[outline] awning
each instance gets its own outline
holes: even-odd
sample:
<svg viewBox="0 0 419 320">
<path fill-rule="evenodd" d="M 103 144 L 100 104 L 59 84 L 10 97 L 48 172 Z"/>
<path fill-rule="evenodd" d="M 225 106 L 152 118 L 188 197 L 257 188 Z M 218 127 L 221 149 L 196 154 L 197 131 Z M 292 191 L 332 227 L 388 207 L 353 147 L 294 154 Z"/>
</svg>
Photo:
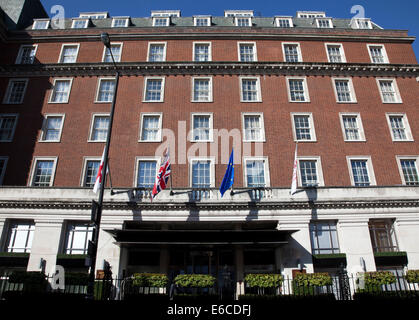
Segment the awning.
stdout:
<svg viewBox="0 0 419 320">
<path fill-rule="evenodd" d="M 236 244 L 239 245 L 268 244 L 275 245 L 288 243 L 288 235 L 295 231 L 261 230 L 127 230 L 116 229 L 112 230 L 107 230 L 115 239 L 118 244 L 148 244 L 157 245 L 161 244 L 184 245 L 232 245 Z"/>
</svg>

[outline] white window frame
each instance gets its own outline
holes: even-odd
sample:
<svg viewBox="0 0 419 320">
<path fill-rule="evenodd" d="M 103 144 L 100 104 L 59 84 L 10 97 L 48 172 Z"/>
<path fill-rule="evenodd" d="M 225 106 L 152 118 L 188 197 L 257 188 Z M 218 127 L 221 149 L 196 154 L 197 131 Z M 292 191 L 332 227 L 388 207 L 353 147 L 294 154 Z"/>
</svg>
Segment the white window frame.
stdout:
<svg viewBox="0 0 419 320">
<path fill-rule="evenodd" d="M 119 59 L 115 59 L 115 62 L 121 62 L 122 58 L 123 46 L 123 42 L 111 42 L 110 45 L 112 49 L 112 46 L 120 46 L 120 52 Z M 104 48 L 102 56 L 102 62 L 105 62 L 106 52 L 107 48 L 105 45 Z M 111 62 L 107 62 L 105 63 L 109 63 Z"/>
<path fill-rule="evenodd" d="M 372 24 L 370 18 L 352 18 L 350 24 L 350 26 L 354 29 L 362 29 L 366 30 L 368 29 L 372 29 Z M 361 22 L 359 21 L 363 21 L 367 23 L 368 27 L 369 28 L 361 28 L 359 23 Z"/>
<path fill-rule="evenodd" d="M 89 188 L 91 187 L 85 186 L 86 178 L 87 162 L 90 161 L 99 161 L 100 164 L 101 158 L 100 156 L 84 156 L 83 158 L 83 162 L 81 175 L 80 180 L 80 186 Z"/>
<path fill-rule="evenodd" d="M 253 10 L 224 10 L 224 16 L 227 17 L 237 17 L 235 16 L 244 17 L 253 17 L 254 15 Z"/>
<path fill-rule="evenodd" d="M 166 60 L 167 42 L 150 42 L 148 43 L 147 58 L 147 62 L 150 62 L 150 50 L 152 45 L 163 45 L 164 49 L 163 50 L 163 60 L 161 62 L 165 62 Z M 151 61 L 154 62 L 159 62 L 161 61 Z"/>
<path fill-rule="evenodd" d="M 83 18 L 100 19 L 104 19 L 109 17 L 109 16 L 108 12 L 84 12 L 79 14 L 79 18 Z"/>
<path fill-rule="evenodd" d="M 4 165 L 2 171 L 0 171 L 0 186 L 4 185 L 3 184 L 3 182 L 5 174 L 8 161 L 9 157 L 7 156 L 0 156 L 0 160 L 4 160 Z"/>
<path fill-rule="evenodd" d="M 243 159 L 243 179 L 245 187 L 250 187 L 248 186 L 247 175 L 247 162 L 250 161 L 263 161 L 264 165 L 264 174 L 265 184 L 265 188 L 269 188 L 270 186 L 270 179 L 269 164 L 268 157 L 252 157 L 244 156 Z"/>
<path fill-rule="evenodd" d="M 50 187 L 54 185 L 55 176 L 58 159 L 58 157 L 57 156 L 53 157 L 49 157 L 37 156 L 33 158 L 31 170 L 29 185 L 27 186 L 33 186 L 34 180 L 34 174 L 35 176 L 38 161 L 53 161 L 53 165 L 51 178 L 49 186 Z"/>
<path fill-rule="evenodd" d="M 45 30 L 49 28 L 50 24 L 50 19 L 34 19 L 34 24 L 33 22 L 32 30 Z M 45 22 L 46 20 L 47 24 L 45 28 L 37 28 L 36 26 L 38 21 L 39 22 Z"/>
<path fill-rule="evenodd" d="M 138 156 L 136 157 L 135 158 L 134 172 L 133 183 L 133 187 L 136 188 L 138 183 L 139 163 L 139 162 L 144 161 L 156 161 L 156 177 L 161 165 L 161 157 L 155 156 Z"/>
<path fill-rule="evenodd" d="M 297 17 L 300 18 L 325 18 L 326 16 L 325 12 L 321 11 L 297 11 Z"/>
<path fill-rule="evenodd" d="M 391 137 L 393 142 L 399 142 L 414 141 L 410 126 L 408 120 L 406 113 L 399 113 L 387 112 L 386 115 L 387 122 Z M 402 119 L 405 131 L 406 139 L 402 140 L 395 139 L 391 125 L 390 117 L 394 117 L 392 116 L 401 117 Z"/>
<path fill-rule="evenodd" d="M 181 15 L 181 11 L 179 10 L 152 10 L 151 13 L 151 17 L 180 17 Z"/>
<path fill-rule="evenodd" d="M 365 134 L 360 113 L 354 113 L 340 112 L 339 115 L 340 122 L 344 141 L 347 142 L 355 142 L 366 141 Z M 347 116 L 356 117 L 356 120 L 358 128 L 359 139 L 355 140 L 348 139 L 346 138 L 345 129 L 343 118 L 343 117 Z"/>
<path fill-rule="evenodd" d="M 3 104 L 22 104 L 24 100 L 25 97 L 29 79 L 25 78 L 11 78 L 13 79 L 9 79 L 9 81 L 7 89 L 3 100 Z M 23 91 L 21 100 L 17 102 L 10 102 L 10 98 L 12 87 L 12 82 L 23 81 L 25 82 L 25 86 Z"/>
<path fill-rule="evenodd" d="M 33 64 L 36 57 L 36 54 L 38 46 L 37 44 L 31 44 L 29 45 L 22 45 L 20 46 L 18 54 L 16 59 L 15 64 L 25 64 L 20 60 L 22 60 L 23 52 L 25 48 L 29 47 L 34 48 L 34 52 L 33 56 L 34 58 L 32 62 L 29 64 Z M 28 64 L 30 63 L 25 63 Z"/>
<path fill-rule="evenodd" d="M 282 45 L 283 61 L 289 63 L 295 63 L 293 62 L 288 62 L 286 61 L 285 48 L 286 45 L 296 45 L 297 47 L 298 58 L 298 62 L 303 62 L 302 54 L 300 44 L 299 42 L 282 42 Z"/>
<path fill-rule="evenodd" d="M 72 63 L 76 63 L 77 61 L 80 45 L 79 43 L 64 43 L 66 44 L 62 44 L 59 58 L 58 63 L 66 63 L 61 60 L 63 60 L 63 55 L 65 47 L 77 47 L 76 56 L 76 58 L 74 62 Z M 67 63 L 69 62 L 65 62 Z"/>
<path fill-rule="evenodd" d="M 165 82 L 165 77 L 153 76 L 149 76 L 151 77 L 144 77 L 143 99 L 142 102 L 147 103 L 159 103 L 164 102 Z M 161 80 L 161 89 L 160 100 L 146 100 L 147 92 L 147 84 L 149 80 Z"/>
<path fill-rule="evenodd" d="M 327 56 L 329 64 L 330 63 L 345 63 L 347 62 L 344 50 L 343 44 L 341 43 L 325 43 L 326 56 Z M 341 57 L 342 62 L 332 62 L 330 58 L 328 48 L 330 46 L 339 47 L 339 49 Z"/>
<path fill-rule="evenodd" d="M 191 77 L 191 88 L 192 86 L 191 95 L 191 102 L 198 103 L 209 103 L 213 102 L 213 91 L 212 76 L 207 77 L 205 76 L 198 76 L 196 77 Z M 201 79 L 205 80 L 205 79 L 209 80 L 209 96 L 207 101 L 196 100 L 194 99 L 195 95 L 195 80 L 199 80 Z"/>
<path fill-rule="evenodd" d="M 38 141 L 42 143 L 56 143 L 61 141 L 62 132 L 65 119 L 65 114 L 53 113 L 47 113 L 49 114 L 44 114 L 44 117 L 42 126 L 42 130 Z M 57 140 L 45 140 L 46 128 L 48 122 L 48 118 L 51 117 L 61 117 L 61 122 L 59 135 Z"/>
<path fill-rule="evenodd" d="M 280 26 L 280 22 L 278 21 L 283 20 L 288 20 L 290 27 L 288 28 L 292 28 L 294 27 L 292 17 L 290 16 L 277 16 L 279 17 L 275 17 L 275 26 L 279 28 L 283 28 L 281 27 Z"/>
<path fill-rule="evenodd" d="M 195 60 L 195 52 L 196 54 L 195 46 L 198 45 L 208 45 L 208 62 L 211 61 L 212 61 L 212 43 L 210 42 L 193 42 L 193 48 L 192 57 L 192 61 L 200 63 L 204 62 L 202 61 Z"/>
<path fill-rule="evenodd" d="M 309 143 L 313 142 L 317 142 L 315 129 L 313 115 L 311 112 L 290 112 L 292 124 L 293 134 L 293 138 L 295 142 L 309 142 Z M 298 140 L 296 130 L 294 118 L 296 116 L 308 116 L 309 120 L 310 128 L 310 135 L 311 139 L 309 140 Z"/>
<path fill-rule="evenodd" d="M 89 132 L 88 138 L 87 142 L 97 143 L 101 143 L 106 142 L 106 138 L 103 140 L 93 140 L 93 133 L 95 118 L 98 117 L 108 117 L 110 120 L 110 114 L 108 113 L 93 113 L 91 118 Z M 109 126 L 108 129 L 109 131 Z"/>
<path fill-rule="evenodd" d="M 240 102 L 247 103 L 258 103 L 262 102 L 262 97 L 260 81 L 260 77 L 258 76 L 254 77 L 250 76 L 241 76 L 243 77 L 239 77 L 240 97 Z M 256 100 L 244 100 L 243 98 L 243 94 L 242 81 L 244 80 L 256 80 L 257 98 Z"/>
<path fill-rule="evenodd" d="M 213 113 L 211 112 L 192 112 L 191 115 L 191 122 L 189 136 L 189 141 L 194 142 L 200 143 L 201 142 L 205 143 L 208 142 L 213 142 L 214 140 L 214 136 L 213 117 Z M 194 137 L 194 117 L 196 116 L 208 116 L 209 118 L 209 139 L 205 140 L 195 140 Z"/>
<path fill-rule="evenodd" d="M 98 80 L 97 85 L 95 98 L 94 103 L 112 103 L 112 99 L 109 101 L 101 101 L 99 100 L 100 88 L 101 84 L 103 80 L 112 80 L 114 81 L 114 85 L 116 85 L 116 78 L 114 77 L 100 77 Z M 114 92 L 115 94 L 115 89 Z"/>
<path fill-rule="evenodd" d="M 248 16 L 250 17 L 244 16 L 235 16 L 234 19 L 234 25 L 237 27 L 252 27 L 252 17 Z M 247 19 L 248 21 L 248 25 L 246 26 L 239 26 L 239 19 Z"/>
<path fill-rule="evenodd" d="M 14 138 L 15 131 L 16 129 L 19 116 L 19 114 L 9 113 L 0 113 L 0 118 L 3 117 L 14 117 L 15 119 L 11 134 L 11 138 L 7 140 L 0 140 L 1 143 L 8 142 L 12 142 Z"/>
<path fill-rule="evenodd" d="M 302 187 L 302 181 L 301 172 L 300 161 L 315 161 L 316 165 L 317 182 L 317 186 L 305 186 L 305 188 L 316 187 L 320 187 L 325 186 L 324 181 L 323 173 L 322 169 L 321 158 L 320 156 L 297 156 L 297 169 L 298 175 L 297 173 L 298 181 L 298 185 Z"/>
<path fill-rule="evenodd" d="M 372 163 L 371 156 L 360 156 L 352 155 L 350 156 L 346 156 L 349 173 L 350 177 L 351 185 L 355 187 L 355 184 L 352 169 L 351 161 L 354 160 L 365 160 L 367 163 L 367 169 L 368 175 L 370 182 L 370 186 L 376 186 L 376 181 Z"/>
<path fill-rule="evenodd" d="M 55 78 L 53 82 L 53 86 L 51 90 L 48 103 L 53 104 L 64 104 L 69 102 L 69 100 L 71 92 L 73 80 L 73 78 Z M 68 95 L 67 94 L 67 99 L 66 101 L 58 102 L 52 101 L 57 80 L 58 81 L 70 81 Z"/>
<path fill-rule="evenodd" d="M 334 92 L 335 93 L 336 103 L 341 103 L 345 104 L 346 103 L 357 103 L 357 100 L 354 87 L 353 85 L 352 78 L 338 77 L 332 77 L 331 79 Z M 338 94 L 336 87 L 336 81 L 348 81 L 348 87 L 350 92 L 350 96 L 351 100 L 349 101 L 339 101 Z"/>
<path fill-rule="evenodd" d="M 190 188 L 192 188 L 193 180 L 193 170 L 192 172 L 193 167 L 193 163 L 196 161 L 209 161 L 210 163 L 210 188 L 214 188 L 215 186 L 215 157 L 188 157 L 189 167 L 189 184 Z"/>
<path fill-rule="evenodd" d="M 295 103 L 309 103 L 310 101 L 310 97 L 308 89 L 307 80 L 308 79 L 304 76 L 302 77 L 296 76 L 287 76 L 286 78 L 286 82 L 288 97 L 288 102 Z M 303 80 L 304 96 L 305 101 L 295 101 L 291 100 L 291 94 L 290 89 L 289 80 Z"/>
<path fill-rule="evenodd" d="M 238 62 L 256 62 L 258 61 L 257 54 L 257 49 L 256 42 L 237 42 Z M 241 56 L 240 51 L 241 45 L 252 45 L 253 47 L 253 60 L 251 61 L 243 61 L 241 60 Z"/>
<path fill-rule="evenodd" d="M 380 95 L 383 104 L 398 104 L 403 103 L 397 83 L 396 79 L 394 78 L 376 78 L 376 81 Z M 393 102 L 389 101 L 384 101 L 384 99 L 380 84 L 380 81 L 391 81 L 394 89 L 395 95 L 395 100 L 397 100 Z"/>
<path fill-rule="evenodd" d="M 315 18 L 317 28 L 326 29 L 332 29 L 334 28 L 332 18 L 322 17 L 319 17 Z M 327 20 L 329 23 L 329 27 L 321 27 L 319 23 L 320 20 Z"/>
<path fill-rule="evenodd" d="M 156 113 L 142 112 L 140 116 L 140 120 L 139 137 L 138 142 L 143 142 L 147 143 L 160 142 L 162 141 L 162 128 L 163 114 L 162 112 Z M 152 116 L 159 117 L 159 129 L 158 138 L 155 140 L 143 140 L 142 138 L 142 134 L 144 121 L 144 117 L 148 117 L 146 116 Z"/>
<path fill-rule="evenodd" d="M 406 186 L 406 181 L 404 176 L 403 171 L 401 164 L 401 160 L 415 160 L 416 164 L 416 170 L 419 175 L 419 155 L 410 155 L 412 156 L 406 155 L 396 155 L 396 161 L 398 166 L 399 172 L 401 178 L 402 184 Z"/>
<path fill-rule="evenodd" d="M 370 58 L 370 62 L 372 63 L 376 63 L 377 64 L 376 62 L 373 62 L 373 58 L 372 57 L 370 48 L 373 47 L 381 47 L 382 52 L 384 60 L 384 62 L 382 63 L 377 63 L 380 64 L 388 64 L 389 62 L 388 56 L 385 48 L 384 44 L 367 44 L 368 53 Z"/>
<path fill-rule="evenodd" d="M 81 17 L 77 18 L 73 18 L 72 22 L 71 29 L 84 29 L 88 28 L 89 25 L 90 17 Z M 84 27 L 80 28 L 75 28 L 75 22 L 77 21 L 84 21 Z"/>
<path fill-rule="evenodd" d="M 166 27 L 170 25 L 170 17 L 157 16 L 153 16 L 155 17 L 152 17 L 152 26 L 155 27 Z M 166 24 L 164 25 L 156 25 L 156 20 L 158 19 L 162 19 L 166 20 Z"/>
<path fill-rule="evenodd" d="M 266 142 L 265 133 L 263 112 L 243 112 L 241 113 L 242 123 L 242 133 L 243 137 L 242 141 L 245 142 Z M 245 118 L 247 116 L 259 116 L 261 129 L 260 136 L 260 140 L 248 139 L 246 137 Z"/>
<path fill-rule="evenodd" d="M 123 28 L 128 27 L 129 23 L 129 19 L 131 18 L 128 17 L 114 17 L 113 16 L 112 21 L 111 27 L 114 28 Z M 125 20 L 125 25 L 123 26 L 115 26 L 115 21 L 117 20 Z"/>
<path fill-rule="evenodd" d="M 207 25 L 205 26 L 211 26 L 211 16 L 194 16 L 193 18 L 194 26 L 197 26 L 197 22 L 198 19 L 205 19 L 207 21 Z M 205 27 L 203 26 L 198 26 L 199 27 Z"/>
</svg>

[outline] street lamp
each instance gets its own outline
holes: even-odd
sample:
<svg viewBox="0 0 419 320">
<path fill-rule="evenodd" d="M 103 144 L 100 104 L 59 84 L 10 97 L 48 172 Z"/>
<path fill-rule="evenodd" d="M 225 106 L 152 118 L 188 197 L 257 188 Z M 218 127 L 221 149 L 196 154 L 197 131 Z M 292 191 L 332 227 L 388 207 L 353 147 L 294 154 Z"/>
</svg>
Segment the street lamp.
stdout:
<svg viewBox="0 0 419 320">
<path fill-rule="evenodd" d="M 92 205 L 92 217 L 94 217 L 94 228 L 92 240 L 89 244 L 89 252 L 90 264 L 89 281 L 87 291 L 88 298 L 93 299 L 94 293 L 95 274 L 95 270 L 97 255 L 97 249 L 103 203 L 104 191 L 106 183 L 106 177 L 108 162 L 109 149 L 111 137 L 115 106 L 117 92 L 119 80 L 119 72 L 111 49 L 110 38 L 108 34 L 104 32 L 100 36 L 101 41 L 109 51 L 115 70 L 115 83 L 113 95 L 108 129 L 104 153 L 104 157 L 102 173 L 102 182 L 100 186 L 98 203 L 97 201 L 96 205 Z"/>
</svg>

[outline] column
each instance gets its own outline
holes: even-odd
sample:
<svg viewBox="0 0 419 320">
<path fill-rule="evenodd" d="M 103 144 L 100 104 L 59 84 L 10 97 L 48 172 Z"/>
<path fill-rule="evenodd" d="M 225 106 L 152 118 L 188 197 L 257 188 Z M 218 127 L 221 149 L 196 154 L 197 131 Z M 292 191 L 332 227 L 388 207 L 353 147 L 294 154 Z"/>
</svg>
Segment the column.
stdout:
<svg viewBox="0 0 419 320">
<path fill-rule="evenodd" d="M 346 254 L 348 275 L 355 274 L 362 271 L 361 257 L 365 262 L 366 271 L 375 271 L 376 269 L 373 251 L 368 224 L 368 220 L 339 220 L 337 227 L 339 244 L 341 252 Z"/>
<path fill-rule="evenodd" d="M 235 262 L 236 282 L 236 297 L 234 298 L 238 299 L 238 295 L 246 293 L 244 291 L 244 251 L 242 246 L 236 246 L 235 249 Z"/>
<path fill-rule="evenodd" d="M 48 274 L 53 274 L 55 270 L 56 260 L 59 249 L 62 231 L 63 221 L 43 221 L 35 220 L 35 228 L 29 260 L 27 270 L 30 271 L 41 271 L 40 263 L 42 259 L 46 260 L 45 273 Z"/>
<path fill-rule="evenodd" d="M 123 272 L 120 269 L 120 256 L 121 250 L 119 246 L 115 244 L 115 240 L 112 235 L 104 230 L 122 229 L 122 223 L 118 224 L 112 224 L 102 223 L 100 228 L 99 241 L 97 249 L 97 255 L 95 271 L 99 270 L 103 270 L 104 266 L 104 259 L 110 264 L 113 278 L 117 277 Z"/>
<path fill-rule="evenodd" d="M 419 221 L 417 218 L 405 219 L 401 219 L 397 218 L 394 224 L 395 230 L 398 246 L 400 251 L 406 251 L 408 258 L 408 269 L 419 269 L 419 254 L 418 239 Z"/>
</svg>

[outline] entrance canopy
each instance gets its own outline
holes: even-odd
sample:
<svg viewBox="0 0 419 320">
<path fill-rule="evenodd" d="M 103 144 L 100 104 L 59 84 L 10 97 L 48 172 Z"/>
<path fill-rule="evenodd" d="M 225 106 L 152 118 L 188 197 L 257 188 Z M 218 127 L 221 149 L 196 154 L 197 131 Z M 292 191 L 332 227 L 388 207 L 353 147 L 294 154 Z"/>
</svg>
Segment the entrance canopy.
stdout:
<svg viewBox="0 0 419 320">
<path fill-rule="evenodd" d="M 137 230 L 115 229 L 106 231 L 112 234 L 118 244 L 149 244 L 159 245 L 163 244 L 180 245 L 247 245 L 261 244 L 272 245 L 287 244 L 289 234 L 295 231 L 261 230 Z"/>
</svg>

